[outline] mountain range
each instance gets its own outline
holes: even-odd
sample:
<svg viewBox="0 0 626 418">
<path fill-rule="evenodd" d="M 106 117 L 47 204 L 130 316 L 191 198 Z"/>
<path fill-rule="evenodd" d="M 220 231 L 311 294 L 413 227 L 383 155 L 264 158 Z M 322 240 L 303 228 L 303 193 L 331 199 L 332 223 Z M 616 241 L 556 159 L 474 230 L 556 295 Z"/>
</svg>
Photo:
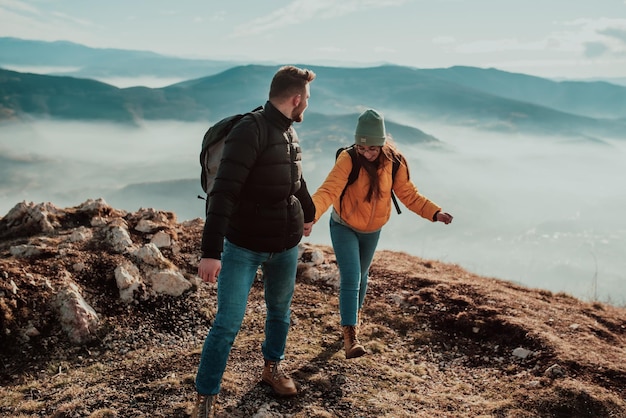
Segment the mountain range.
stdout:
<svg viewBox="0 0 626 418">
<path fill-rule="evenodd" d="M 374 107 L 384 112 L 390 121 L 403 121 L 404 129 L 388 129 L 398 141 L 433 141 L 432 137 L 416 129 L 420 120 L 437 120 L 451 125 L 466 126 L 509 133 L 547 134 L 596 141 L 606 137 L 626 138 L 626 87 L 605 82 L 555 81 L 501 70 L 459 66 L 437 69 L 421 69 L 390 65 L 362 68 L 326 67 L 295 63 L 316 71 L 317 77 L 313 84 L 307 124 L 303 124 L 303 132 L 309 129 L 328 136 L 350 136 L 357 115 L 364 107 Z M 229 114 L 247 111 L 265 102 L 270 79 L 279 66 L 185 59 L 161 56 L 152 52 L 96 49 L 66 42 L 49 43 L 0 38 L 0 67 L 27 65 L 77 67 L 72 76 L 25 73 L 0 69 L 0 122 L 47 118 L 111 121 L 131 124 L 147 120 L 214 121 Z M 96 80 L 104 73 L 111 75 L 146 74 L 166 76 L 196 74 L 202 71 L 205 75 L 160 88 L 137 87 L 119 88 Z M 331 126 L 338 130 L 329 132 Z"/>
</svg>

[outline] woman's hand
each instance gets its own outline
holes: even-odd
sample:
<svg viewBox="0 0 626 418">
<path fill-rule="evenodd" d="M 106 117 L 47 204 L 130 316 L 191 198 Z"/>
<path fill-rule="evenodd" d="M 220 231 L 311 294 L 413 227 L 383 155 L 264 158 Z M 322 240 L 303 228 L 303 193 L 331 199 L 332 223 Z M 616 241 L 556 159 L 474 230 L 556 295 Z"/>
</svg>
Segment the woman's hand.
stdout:
<svg viewBox="0 0 626 418">
<path fill-rule="evenodd" d="M 438 212 L 436 218 L 437 221 L 447 224 L 451 223 L 453 219 L 453 216 L 448 213 L 440 212 Z"/>
</svg>

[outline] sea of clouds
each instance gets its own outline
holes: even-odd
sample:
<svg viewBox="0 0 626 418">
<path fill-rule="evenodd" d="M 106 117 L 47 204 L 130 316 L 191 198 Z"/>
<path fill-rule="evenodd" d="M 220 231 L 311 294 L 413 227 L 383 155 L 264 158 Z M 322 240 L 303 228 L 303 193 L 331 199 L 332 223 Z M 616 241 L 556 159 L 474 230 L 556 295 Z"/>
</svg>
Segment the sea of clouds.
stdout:
<svg viewBox="0 0 626 418">
<path fill-rule="evenodd" d="M 430 123 L 420 123 L 419 128 L 441 140 L 444 145 L 440 147 L 402 145 L 401 150 L 408 158 L 412 178 L 421 192 L 454 216 L 453 224 L 431 223 L 404 209 L 402 214 L 393 213 L 382 233 L 379 248 L 402 251 L 421 257 L 459 264 L 470 271 L 556 292 L 565 292 L 587 300 L 600 300 L 623 305 L 626 299 L 625 271 L 626 237 L 626 220 L 623 215 L 626 199 L 623 181 L 626 176 L 626 142 L 608 138 L 592 142 L 560 137 L 537 137 L 479 131 Z M 151 122 L 134 127 L 103 123 L 85 123 L 54 121 L 37 121 L 27 124 L 4 125 L 0 131 L 0 217 L 20 201 L 51 202 L 60 207 L 74 206 L 90 198 L 103 197 L 110 205 L 132 211 L 144 206 L 175 211 L 179 220 L 202 217 L 204 205 L 197 197 L 202 191 L 199 184 L 199 142 L 206 128 L 206 124 L 175 122 Z M 304 151 L 304 170 L 311 193 L 321 184 L 335 157 L 306 159 L 306 137 L 300 136 Z M 314 243 L 330 244 L 327 213 L 314 228 L 312 236 L 304 240 Z"/>
</svg>

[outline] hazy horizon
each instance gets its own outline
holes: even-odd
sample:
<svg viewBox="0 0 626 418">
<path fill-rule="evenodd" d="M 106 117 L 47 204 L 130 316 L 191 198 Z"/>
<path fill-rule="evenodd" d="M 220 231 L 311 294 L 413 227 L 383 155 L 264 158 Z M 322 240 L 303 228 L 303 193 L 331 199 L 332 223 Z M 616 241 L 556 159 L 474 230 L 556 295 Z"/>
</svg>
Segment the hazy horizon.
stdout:
<svg viewBox="0 0 626 418">
<path fill-rule="evenodd" d="M 576 79 L 596 77 L 623 77 L 626 72 L 626 44 L 624 40 L 626 2 L 618 1 L 573 2 L 564 0 L 511 2 L 487 0 L 479 3 L 463 1 L 428 2 L 405 0 L 373 1 L 363 0 L 340 3 L 329 0 L 284 0 L 268 3 L 254 2 L 206 2 L 198 1 L 176 2 L 155 1 L 148 3 L 123 2 L 86 3 L 62 1 L 46 2 L 27 0 L 3 1 L 0 10 L 0 36 L 49 41 L 69 41 L 96 48 L 114 48 L 151 51 L 170 56 L 235 61 L 318 64 L 343 62 L 358 63 L 391 63 L 422 68 L 437 68 L 461 65 L 499 69 L 539 76 Z"/>
<path fill-rule="evenodd" d="M 590 144 L 565 138 L 497 134 L 424 122 L 413 125 L 443 141 L 444 147 L 401 146 L 409 161 L 412 178 L 421 192 L 455 216 L 452 225 L 428 222 L 404 208 L 401 216 L 394 213 L 383 230 L 379 248 L 405 252 L 416 256 L 458 264 L 472 272 L 516 282 L 527 286 L 568 293 L 586 300 L 595 299 L 623 305 L 626 300 L 623 255 L 626 249 L 626 223 L 621 214 L 626 202 L 621 183 L 626 174 L 625 160 L 626 142 L 608 139 L 603 143 Z M 179 221 L 202 216 L 204 204 L 196 196 L 200 193 L 198 151 L 207 124 L 175 122 L 147 122 L 135 128 L 106 123 L 36 121 L 27 125 L 5 124 L 0 135 L 0 217 L 22 200 L 35 202 L 50 201 L 58 207 L 75 206 L 90 198 L 103 197 L 111 206 L 131 211 L 146 207 L 175 211 Z M 320 156 L 307 152 L 307 138 L 301 135 L 305 174 L 311 193 L 320 185 L 334 160 L 334 155 Z M 304 242 L 330 245 L 327 213 Z"/>
</svg>

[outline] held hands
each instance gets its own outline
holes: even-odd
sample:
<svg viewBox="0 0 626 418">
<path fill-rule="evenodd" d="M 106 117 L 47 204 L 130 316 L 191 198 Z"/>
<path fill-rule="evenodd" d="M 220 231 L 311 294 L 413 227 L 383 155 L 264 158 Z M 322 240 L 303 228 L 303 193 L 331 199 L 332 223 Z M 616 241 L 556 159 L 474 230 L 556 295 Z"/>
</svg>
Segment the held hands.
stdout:
<svg viewBox="0 0 626 418">
<path fill-rule="evenodd" d="M 204 282 L 209 283 L 216 283 L 217 278 L 221 269 L 221 260 L 208 258 L 201 258 L 198 268 L 198 275 Z"/>
<path fill-rule="evenodd" d="M 436 217 L 436 221 L 442 222 L 446 224 L 450 224 L 452 222 L 453 218 L 453 216 L 448 213 L 440 212 L 438 212 Z"/>
<path fill-rule="evenodd" d="M 310 236 L 311 230 L 312 232 L 312 227 L 314 222 L 307 222 L 309 223 L 304 223 L 303 235 L 307 237 Z"/>
</svg>

